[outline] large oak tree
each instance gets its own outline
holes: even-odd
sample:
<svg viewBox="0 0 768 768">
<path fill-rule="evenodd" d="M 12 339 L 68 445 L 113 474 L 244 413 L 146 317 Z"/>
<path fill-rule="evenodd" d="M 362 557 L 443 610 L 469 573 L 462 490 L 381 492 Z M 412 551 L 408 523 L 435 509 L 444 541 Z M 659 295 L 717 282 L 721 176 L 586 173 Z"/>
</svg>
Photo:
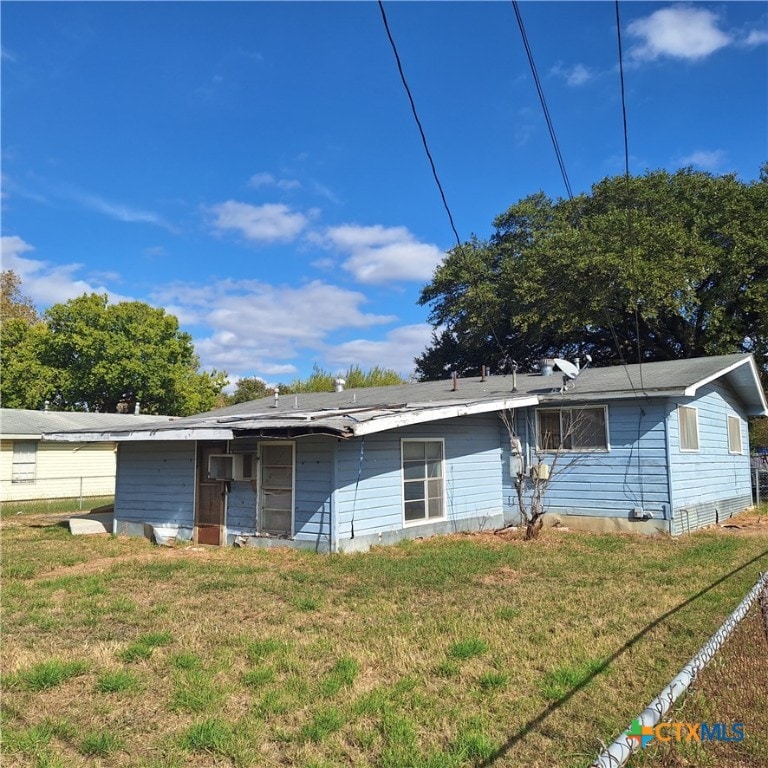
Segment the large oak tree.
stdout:
<svg viewBox="0 0 768 768">
<path fill-rule="evenodd" d="M 764 377 L 768 375 L 768 166 L 763 167 L 758 181 L 744 183 L 732 175 L 717 176 L 687 169 L 672 174 L 658 170 L 639 177 L 608 177 L 574 200 L 553 200 L 541 193 L 519 200 L 493 222 L 495 230 L 488 240 L 474 240 L 452 250 L 421 294 L 420 303 L 429 305 L 435 330 L 431 346 L 416 361 L 420 379 L 440 379 L 453 369 L 462 374 L 476 373 L 484 363 L 502 372 L 514 361 L 526 368 L 539 358 L 590 354 L 597 364 L 663 360 L 743 351 L 754 353 Z"/>
<path fill-rule="evenodd" d="M 46 400 L 53 409 L 116 412 L 119 404 L 131 407 L 135 401 L 140 401 L 142 413 L 185 415 L 210 410 L 226 382 L 226 374 L 219 372 L 201 372 L 190 335 L 180 330 L 176 317 L 142 302 L 109 303 L 106 295 L 90 294 L 50 307 L 38 323 L 15 318 L 2 321 L 2 353 L 3 375 L 0 385 L 4 407 L 39 409 Z"/>
</svg>

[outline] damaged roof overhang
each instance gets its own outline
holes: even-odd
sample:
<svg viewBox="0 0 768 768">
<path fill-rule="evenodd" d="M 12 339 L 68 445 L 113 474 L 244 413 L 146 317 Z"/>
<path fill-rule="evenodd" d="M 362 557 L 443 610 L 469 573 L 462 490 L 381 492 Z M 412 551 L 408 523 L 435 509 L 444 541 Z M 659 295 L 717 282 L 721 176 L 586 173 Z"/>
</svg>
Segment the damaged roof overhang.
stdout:
<svg viewBox="0 0 768 768">
<path fill-rule="evenodd" d="M 45 433 L 43 439 L 65 442 L 108 442 L 203 440 L 228 440 L 247 437 L 290 438 L 321 434 L 343 439 L 353 438 L 406 426 L 469 415 L 487 413 L 536 405 L 539 400 L 534 394 L 473 401 L 417 403 L 321 410 L 303 412 L 259 413 L 220 417 L 207 417 L 194 422 L 194 417 L 187 422 L 188 426 L 165 424 L 156 427 L 122 431 Z"/>
</svg>

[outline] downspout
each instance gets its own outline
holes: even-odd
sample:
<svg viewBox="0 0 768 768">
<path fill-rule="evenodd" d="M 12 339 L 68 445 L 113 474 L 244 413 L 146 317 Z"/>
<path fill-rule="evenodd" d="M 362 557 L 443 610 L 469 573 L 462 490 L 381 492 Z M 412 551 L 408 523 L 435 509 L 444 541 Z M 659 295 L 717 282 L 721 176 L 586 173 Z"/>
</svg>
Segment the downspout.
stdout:
<svg viewBox="0 0 768 768">
<path fill-rule="evenodd" d="M 669 402 L 670 401 L 666 401 L 667 412 L 664 421 L 666 460 L 668 489 L 669 512 L 668 517 L 668 532 L 671 536 L 673 532 L 674 506 L 673 479 L 671 451 L 670 432 L 669 428 L 671 415 L 673 409 Z"/>
<path fill-rule="evenodd" d="M 338 535 L 338 523 L 337 519 L 338 505 L 338 487 L 337 483 L 338 471 L 338 441 L 334 441 L 332 449 L 331 476 L 330 510 L 329 525 L 329 549 L 331 553 L 337 553 L 339 548 Z"/>
</svg>

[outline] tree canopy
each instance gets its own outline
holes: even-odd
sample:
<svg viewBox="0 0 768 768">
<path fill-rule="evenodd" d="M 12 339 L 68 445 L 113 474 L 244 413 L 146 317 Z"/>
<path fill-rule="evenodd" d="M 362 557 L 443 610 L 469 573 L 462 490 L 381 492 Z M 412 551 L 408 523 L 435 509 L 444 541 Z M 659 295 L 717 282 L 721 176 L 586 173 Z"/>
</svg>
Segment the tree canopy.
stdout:
<svg viewBox="0 0 768 768">
<path fill-rule="evenodd" d="M 733 175 L 717 176 L 687 169 L 676 172 L 654 171 L 639 177 L 611 177 L 594 185 L 590 194 L 556 202 L 540 192 L 517 202 L 493 222 L 495 230 L 488 240 L 475 239 L 451 250 L 421 294 L 420 303 L 430 305 L 434 330 L 431 346 L 416 361 L 421 380 L 443 378 L 449 370 L 474 375 L 484 364 L 503 372 L 513 360 L 525 368 L 540 358 L 590 354 L 597 364 L 662 360 L 746 351 L 754 354 L 764 376 L 768 373 L 768 164 L 756 182 L 743 183 Z"/>
<path fill-rule="evenodd" d="M 20 320 L 28 325 L 39 322 L 39 316 L 32 300 L 21 293 L 21 278 L 12 270 L 3 270 L 0 274 L 0 321 Z"/>
<path fill-rule="evenodd" d="M 176 317 L 142 302 L 109 303 L 106 295 L 90 294 L 50 307 L 45 313 L 41 322 L 30 324 L 14 319 L 2 322 L 2 354 L 3 376 L 0 388 L 4 406 L 14 408 L 40 408 L 46 399 L 54 409 L 114 412 L 121 406 L 132 408 L 134 402 L 139 401 L 144 414 L 187 415 L 211 409 L 227 380 L 223 372 L 198 372 L 199 364 L 190 335 L 180 330 Z"/>
<path fill-rule="evenodd" d="M 345 373 L 334 374 L 315 365 L 311 374 L 305 379 L 295 379 L 288 383 L 280 383 L 276 385 L 281 394 L 295 394 L 309 392 L 332 392 L 337 378 L 344 379 L 346 388 L 354 389 L 364 387 L 383 386 L 407 383 L 396 371 L 375 366 L 366 371 L 356 365 L 350 366 Z M 275 389 L 258 377 L 246 377 L 238 380 L 234 393 L 228 397 L 228 404 L 234 404 L 248 401 L 271 395 Z"/>
</svg>

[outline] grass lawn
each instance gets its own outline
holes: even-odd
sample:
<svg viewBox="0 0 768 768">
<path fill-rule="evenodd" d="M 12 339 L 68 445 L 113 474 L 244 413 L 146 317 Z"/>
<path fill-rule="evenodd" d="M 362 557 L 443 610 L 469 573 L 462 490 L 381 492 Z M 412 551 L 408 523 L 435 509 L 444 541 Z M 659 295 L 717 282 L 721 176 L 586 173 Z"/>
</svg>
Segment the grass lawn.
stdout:
<svg viewBox="0 0 768 768">
<path fill-rule="evenodd" d="M 768 564 L 768 535 L 703 532 L 677 539 L 544 531 L 539 540 L 527 543 L 490 534 L 441 537 L 358 554 L 328 556 L 284 550 L 155 547 L 142 539 L 70 536 L 65 527 L 16 521 L 3 527 L 3 766 L 154 766 L 267 766 L 425 768 L 472 766 L 584 766 L 644 708 L 737 605 Z"/>
</svg>

